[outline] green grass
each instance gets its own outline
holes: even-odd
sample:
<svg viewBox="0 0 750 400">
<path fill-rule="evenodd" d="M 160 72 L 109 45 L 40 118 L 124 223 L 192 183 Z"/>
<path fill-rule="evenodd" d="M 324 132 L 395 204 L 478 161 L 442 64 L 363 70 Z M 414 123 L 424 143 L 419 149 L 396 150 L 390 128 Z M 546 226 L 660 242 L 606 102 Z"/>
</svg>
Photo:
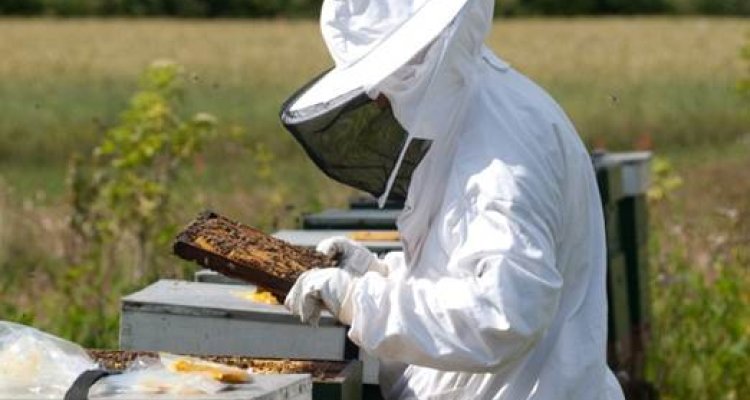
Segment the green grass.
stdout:
<svg viewBox="0 0 750 400">
<path fill-rule="evenodd" d="M 674 169 L 672 173 L 682 177 L 683 184 L 662 201 L 651 203 L 651 284 L 654 318 L 651 346 L 649 350 L 649 376 L 661 390 L 663 399 L 741 399 L 748 390 L 747 370 L 750 365 L 750 298 L 747 289 L 750 285 L 750 181 L 747 177 L 750 166 L 750 141 L 742 140 L 732 145 L 689 149 L 672 155 Z"/>
<path fill-rule="evenodd" d="M 17 170 L 41 171 L 43 164 L 56 171 L 64 167 L 72 152 L 90 148 L 102 132 L 116 121 L 117 114 L 135 88 L 137 75 L 151 60 L 171 57 L 185 66 L 190 81 L 185 100 L 186 111 L 209 111 L 218 117 L 224 126 L 241 126 L 246 143 L 262 142 L 294 169 L 303 164 L 304 155 L 277 121 L 278 106 L 292 91 L 330 63 L 314 23 L 302 21 L 208 21 L 138 20 L 10 20 L 0 23 L 0 55 L 0 105 L 0 165 Z M 730 142 L 750 127 L 750 115 L 741 111 L 741 101 L 734 88 L 742 70 L 738 55 L 747 23 L 742 19 L 583 18 L 498 21 L 488 43 L 518 68 L 547 87 L 569 113 L 588 143 L 615 149 L 631 149 L 639 136 L 650 136 L 657 150 Z M 228 171 L 246 169 L 248 164 L 224 156 L 221 150 L 208 152 L 208 162 Z M 5 176 L 13 186 L 30 187 L 21 175 Z M 59 192 L 59 185 L 51 183 L 44 190 Z"/>
</svg>

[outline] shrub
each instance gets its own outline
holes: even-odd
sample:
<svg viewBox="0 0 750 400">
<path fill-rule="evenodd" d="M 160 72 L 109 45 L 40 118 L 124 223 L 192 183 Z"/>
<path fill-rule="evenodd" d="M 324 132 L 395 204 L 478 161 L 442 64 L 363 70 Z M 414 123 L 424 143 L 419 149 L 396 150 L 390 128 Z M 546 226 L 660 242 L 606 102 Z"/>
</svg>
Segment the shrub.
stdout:
<svg viewBox="0 0 750 400">
<path fill-rule="evenodd" d="M 181 96 L 181 68 L 172 62 L 158 62 L 149 67 L 141 79 L 141 91 L 132 97 L 129 108 L 122 114 L 120 124 L 107 131 L 102 141 L 87 159 L 75 158 L 72 164 L 70 175 L 71 202 L 73 211 L 72 226 L 85 243 L 99 247 L 128 236 L 135 239 L 138 257 L 138 276 L 149 270 L 149 261 L 152 257 L 152 246 L 162 238 L 171 236 L 168 208 L 172 195 L 171 188 L 183 163 L 193 157 L 203 144 L 214 133 L 215 117 L 201 112 L 184 121 L 177 113 L 173 104 Z"/>
<path fill-rule="evenodd" d="M 747 368 L 750 364 L 750 317 L 748 310 L 750 299 L 747 294 L 750 278 L 747 268 L 750 263 L 750 255 L 745 248 L 739 246 L 730 250 L 726 262 L 717 262 L 706 274 L 687 257 L 687 252 L 678 248 L 663 255 L 663 262 L 658 264 L 658 272 L 652 291 L 657 294 L 654 301 L 654 313 L 653 344 L 649 352 L 651 359 L 651 374 L 665 399 L 737 400 L 750 390 L 750 384 L 747 378 Z"/>
<path fill-rule="evenodd" d="M 675 192 L 684 184 L 668 161 L 662 157 L 654 163 L 654 184 L 649 196 L 654 216 L 651 226 L 653 232 L 651 265 L 653 269 L 651 287 L 653 302 L 652 342 L 648 350 L 648 375 L 658 388 L 664 400 L 739 400 L 750 390 L 750 383 L 747 379 L 747 368 L 750 364 L 750 297 L 747 290 L 750 285 L 750 253 L 739 224 L 743 211 L 733 211 L 728 214 L 731 223 L 726 226 L 713 221 L 709 228 L 702 225 L 690 227 L 691 221 L 674 217 L 670 211 L 684 214 L 685 198 L 693 192 Z M 686 186 L 694 182 L 683 182 Z M 701 204 L 707 204 L 703 198 Z"/>
<path fill-rule="evenodd" d="M 154 250 L 166 247 L 176 232 L 176 225 L 170 208 L 181 169 L 215 133 L 215 118 L 202 112 L 184 119 L 176 108 L 182 93 L 183 71 L 176 63 L 163 61 L 152 64 L 142 76 L 140 91 L 132 97 L 118 124 L 107 131 L 98 146 L 87 157 L 75 156 L 69 171 L 70 204 L 71 210 L 70 227 L 78 239 L 71 258 L 72 265 L 55 280 L 56 289 L 66 301 L 64 309 L 51 324 L 59 328 L 58 334 L 89 346 L 106 347 L 114 345 L 118 323 L 117 305 L 120 295 L 158 277 L 180 276 L 180 271 L 166 270 L 168 252 Z"/>
</svg>

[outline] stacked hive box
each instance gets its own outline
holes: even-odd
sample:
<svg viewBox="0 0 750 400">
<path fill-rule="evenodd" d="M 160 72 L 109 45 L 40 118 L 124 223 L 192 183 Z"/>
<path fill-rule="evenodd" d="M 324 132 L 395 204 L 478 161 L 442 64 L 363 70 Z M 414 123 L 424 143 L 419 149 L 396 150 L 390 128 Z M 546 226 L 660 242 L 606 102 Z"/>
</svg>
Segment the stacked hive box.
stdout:
<svg viewBox="0 0 750 400">
<path fill-rule="evenodd" d="M 608 362 L 615 370 L 620 370 L 629 364 L 631 356 L 631 325 L 628 296 L 626 260 L 622 250 L 619 206 L 623 198 L 622 171 L 621 164 L 609 154 L 595 154 L 593 158 L 604 214 L 607 251 L 607 286 L 608 308 Z"/>
<path fill-rule="evenodd" d="M 264 359 L 234 355 L 188 355 L 192 358 L 244 369 L 250 368 L 253 374 L 251 382 L 236 387 L 230 391 L 208 399 L 245 400 L 255 399 L 294 400 L 317 399 L 355 399 L 360 397 L 361 385 L 359 378 L 362 366 L 357 363 L 322 361 Z M 140 360 L 157 360 L 160 356 L 157 352 L 89 350 L 89 355 L 103 367 L 110 371 L 124 371 Z M 271 390 L 278 391 L 272 395 L 268 395 Z M 297 383 L 296 387 L 289 387 L 291 383 Z M 257 393 L 265 396 L 252 396 Z M 154 396 L 154 398 L 163 398 L 163 396 Z M 203 396 L 195 400 L 204 400 Z M 260 388 L 264 393 L 258 393 Z"/>
<path fill-rule="evenodd" d="M 651 153 L 644 152 L 634 153 L 596 154 L 593 158 L 601 193 L 607 233 L 608 267 L 607 285 L 609 308 L 608 362 L 623 377 L 628 377 L 624 383 L 626 390 L 635 386 L 645 388 L 644 373 L 644 361 L 650 323 L 650 307 L 648 261 L 648 226 L 646 193 L 648 188 Z M 640 394 L 629 393 L 631 398 L 647 398 Z"/>
<path fill-rule="evenodd" d="M 651 323 L 649 284 L 648 251 L 648 225 L 647 202 L 646 194 L 649 182 L 650 153 L 627 153 L 613 156 L 621 166 L 623 181 L 623 197 L 619 205 L 619 213 L 621 244 L 625 258 L 628 273 L 627 280 L 629 307 L 629 315 L 631 323 L 632 354 L 629 365 L 629 375 L 636 380 L 643 380 L 645 353 Z"/>
<path fill-rule="evenodd" d="M 213 355 L 228 354 L 265 358 L 317 360 L 344 360 L 356 358 L 346 353 L 351 349 L 347 345 L 345 328 L 337 323 L 329 313 L 325 312 L 317 328 L 304 325 L 281 306 L 256 303 L 247 298 L 255 288 L 250 286 L 230 285 L 161 280 L 140 291 L 123 298 L 120 331 L 120 349 L 134 351 L 164 351 L 181 354 Z M 338 380 L 315 381 L 313 387 L 314 399 L 357 399 L 361 397 L 362 368 L 360 361 L 351 361 L 351 366 L 345 370 L 347 375 Z"/>
<path fill-rule="evenodd" d="M 303 218 L 303 230 L 396 230 L 396 220 L 401 211 L 400 209 L 382 209 L 384 210 L 360 208 L 359 209 L 341 210 L 332 209 L 316 214 L 308 215 Z"/>
</svg>

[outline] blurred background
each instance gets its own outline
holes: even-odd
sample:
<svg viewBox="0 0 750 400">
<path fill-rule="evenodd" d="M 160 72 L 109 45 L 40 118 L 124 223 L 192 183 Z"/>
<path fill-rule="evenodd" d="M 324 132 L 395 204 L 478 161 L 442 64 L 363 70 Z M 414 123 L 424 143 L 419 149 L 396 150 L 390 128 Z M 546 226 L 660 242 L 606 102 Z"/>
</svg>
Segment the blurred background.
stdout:
<svg viewBox="0 0 750 400">
<path fill-rule="evenodd" d="M 296 89 L 331 64 L 314 19 L 321 0 L 0 0 L 0 319 L 26 323 L 91 347 L 116 348 L 120 296 L 160 277 L 189 278 L 195 268 L 170 256 L 173 234 L 207 207 L 267 231 L 296 225 L 300 215 L 344 204 L 353 192 L 323 177 L 277 120 L 281 102 Z M 666 399 L 743 399 L 750 395 L 750 189 L 750 0 L 510 0 L 497 2 L 497 19 L 488 43 L 498 54 L 550 91 L 570 115 L 591 150 L 654 150 L 653 181 L 649 194 L 651 275 L 654 321 L 648 373 Z"/>
</svg>

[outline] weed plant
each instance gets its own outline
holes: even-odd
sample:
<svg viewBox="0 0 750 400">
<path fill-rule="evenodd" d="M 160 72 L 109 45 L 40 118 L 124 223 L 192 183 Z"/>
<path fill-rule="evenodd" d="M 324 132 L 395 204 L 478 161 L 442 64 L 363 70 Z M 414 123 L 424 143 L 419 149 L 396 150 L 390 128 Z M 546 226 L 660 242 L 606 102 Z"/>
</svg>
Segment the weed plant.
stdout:
<svg viewBox="0 0 750 400">
<path fill-rule="evenodd" d="M 14 266 L 37 276 L 31 279 L 18 270 L 8 274 L 24 289 L 19 294 L 33 297 L 24 302 L 1 302 L 3 309 L 12 319 L 33 322 L 58 334 L 90 347 L 116 347 L 115 339 L 119 321 L 117 309 L 120 296 L 158 277 L 183 277 L 184 273 L 167 259 L 163 250 L 175 235 L 177 225 L 172 211 L 175 195 L 174 186 L 185 163 L 192 160 L 205 142 L 215 137 L 215 121 L 213 116 L 201 113 L 185 119 L 177 108 L 184 81 L 181 66 L 165 61 L 152 64 L 141 77 L 140 89 L 131 99 L 116 125 L 107 131 L 90 154 L 73 158 L 69 171 L 66 217 L 46 221 L 34 204 L 25 205 L 32 223 L 22 219 L 6 225 L 16 228 L 11 234 L 5 232 L 3 253 L 20 253 L 2 261 L 8 271 Z M 51 258 L 24 261 L 21 256 L 33 248 L 35 237 L 59 239 L 58 257 L 50 257 L 55 243 L 48 241 L 37 245 L 38 255 Z M 34 296 L 31 284 L 45 282 L 46 296 Z M 3 293 L 14 292 L 11 287 L 4 287 Z M 49 226 L 55 223 L 65 222 L 62 226 Z"/>
<path fill-rule="evenodd" d="M 731 183 L 734 170 L 750 168 L 750 158 L 744 157 L 730 157 L 710 167 L 692 168 L 694 180 L 681 180 L 669 164 L 663 160 L 657 164 L 656 179 L 650 204 L 653 214 L 651 251 L 653 314 L 652 341 L 647 353 L 649 357 L 649 377 L 657 385 L 664 400 L 692 399 L 699 400 L 740 400 L 750 389 L 750 382 L 747 378 L 750 368 L 750 279 L 750 222 L 750 202 L 739 198 L 750 192 L 750 183 L 734 182 L 735 189 L 728 191 L 720 188 Z M 716 187 L 707 191 L 700 183 L 711 180 Z M 750 150 L 750 144 L 742 144 L 744 151 Z M 697 209 L 704 209 L 700 216 L 694 214 Z"/>
</svg>

